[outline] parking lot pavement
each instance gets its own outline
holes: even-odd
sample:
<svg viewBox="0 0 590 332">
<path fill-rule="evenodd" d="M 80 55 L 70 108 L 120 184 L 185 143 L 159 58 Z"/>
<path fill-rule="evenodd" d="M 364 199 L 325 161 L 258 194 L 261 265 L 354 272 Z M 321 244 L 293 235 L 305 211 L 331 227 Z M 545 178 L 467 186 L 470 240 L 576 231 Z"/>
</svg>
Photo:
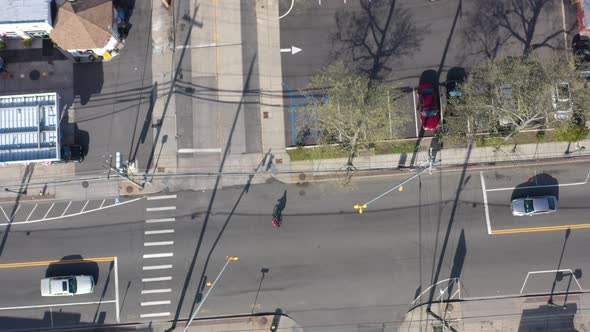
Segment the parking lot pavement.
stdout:
<svg viewBox="0 0 590 332">
<path fill-rule="evenodd" d="M 17 262 L 0 264 L 4 282 L 12 286 L 0 288 L 0 331 L 26 327 L 38 329 L 94 323 L 114 323 L 118 321 L 117 305 L 118 297 L 117 293 L 118 279 L 117 267 L 113 257 L 104 257 L 81 260 L 81 256 L 70 256 L 58 261 Z M 95 280 L 95 287 L 93 293 L 83 295 L 52 297 L 42 297 L 40 293 L 40 282 L 41 278 L 70 275 L 89 275 Z"/>
<path fill-rule="evenodd" d="M 23 202 L 18 204 L 10 203 L 0 204 L 0 225 L 7 225 L 10 220 L 12 224 L 21 224 L 41 222 L 63 218 L 74 217 L 83 214 L 99 211 L 138 200 L 141 198 L 114 198 L 95 199 L 83 200 L 55 201 L 39 201 Z"/>
<path fill-rule="evenodd" d="M 584 194 L 588 189 L 588 182 L 590 174 L 587 167 L 560 168 L 552 167 L 524 168 L 507 171 L 497 170 L 484 172 L 480 172 L 480 177 L 484 202 L 483 206 L 486 219 L 488 234 L 494 235 L 548 231 L 560 231 L 572 229 L 590 228 L 590 221 L 587 216 L 590 212 Z M 546 195 L 558 197 L 559 209 L 556 213 L 526 217 L 518 217 L 512 216 L 510 203 L 513 199 Z"/>
</svg>

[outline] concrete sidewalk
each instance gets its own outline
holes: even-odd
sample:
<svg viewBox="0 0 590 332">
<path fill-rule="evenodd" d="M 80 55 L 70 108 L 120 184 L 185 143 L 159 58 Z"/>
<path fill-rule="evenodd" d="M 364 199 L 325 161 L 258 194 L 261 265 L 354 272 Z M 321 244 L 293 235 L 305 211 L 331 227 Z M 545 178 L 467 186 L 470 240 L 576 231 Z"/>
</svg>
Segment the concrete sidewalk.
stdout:
<svg viewBox="0 0 590 332">
<path fill-rule="evenodd" d="M 303 332 L 304 330 L 292 319 L 288 316 L 283 314 L 281 315 L 263 314 L 262 315 L 235 317 L 231 318 L 208 318 L 195 320 L 187 331 L 194 332 L 237 332 L 272 331 L 271 326 L 276 326 L 276 332 Z M 137 326 L 121 326 L 121 328 L 116 327 L 94 328 L 91 330 L 96 332 L 125 331 L 164 332 L 169 332 L 171 322 L 158 322 Z M 182 332 L 186 326 L 186 322 L 178 322 L 173 332 Z M 79 332 L 88 331 L 88 329 L 80 329 Z"/>
<path fill-rule="evenodd" d="M 552 296 L 553 305 L 548 304 L 550 296 L 527 296 L 507 298 L 477 299 L 466 299 L 459 301 L 433 303 L 431 307 L 432 314 L 428 313 L 426 304 L 417 307 L 407 313 L 398 331 L 411 332 L 452 331 L 448 328 L 442 329 L 442 323 L 441 316 L 457 332 L 471 331 L 492 332 L 533 331 L 538 332 L 561 331 L 587 331 L 590 326 L 590 293 L 577 293 L 566 296 L 562 294 Z"/>
</svg>

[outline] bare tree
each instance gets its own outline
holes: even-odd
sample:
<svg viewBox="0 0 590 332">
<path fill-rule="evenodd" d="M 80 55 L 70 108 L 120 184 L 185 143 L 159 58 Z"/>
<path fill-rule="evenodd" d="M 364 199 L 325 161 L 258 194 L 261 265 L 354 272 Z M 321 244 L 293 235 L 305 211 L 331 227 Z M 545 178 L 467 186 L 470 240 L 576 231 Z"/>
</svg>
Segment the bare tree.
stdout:
<svg viewBox="0 0 590 332">
<path fill-rule="evenodd" d="M 513 135 L 524 129 L 538 128 L 544 126 L 551 110 L 551 93 L 558 75 L 551 72 L 551 66 L 542 62 L 536 57 L 525 58 L 517 57 L 511 57 L 500 60 L 488 60 L 471 68 L 469 79 L 461 87 L 463 98 L 451 100 L 455 109 L 453 120 L 465 123 L 469 122 L 475 130 L 503 133 L 504 142 L 508 141 Z M 461 126 L 453 127 L 451 123 L 449 131 Z"/>
<path fill-rule="evenodd" d="M 327 103 L 319 105 L 317 119 L 322 143 L 339 143 L 348 151 L 347 172 L 347 177 L 349 181 L 354 168 L 353 161 L 356 152 L 359 147 L 366 146 L 379 140 L 390 138 L 390 130 L 395 135 L 407 120 L 405 115 L 397 109 L 395 101 L 404 93 L 389 84 L 370 80 L 368 77 L 354 73 L 341 63 L 336 63 L 325 68 L 313 78 L 310 84 L 313 89 L 317 89 L 330 98 Z"/>
<path fill-rule="evenodd" d="M 382 70 L 388 72 L 392 70 L 389 64 L 391 60 L 411 54 L 419 49 L 422 40 L 421 36 L 425 31 L 416 27 L 414 20 L 407 10 L 396 7 L 397 0 L 360 0 L 361 10 L 357 11 L 343 10 L 336 13 L 336 22 L 338 30 L 333 37 L 336 49 L 334 57 L 354 65 L 360 71 L 366 73 L 371 80 L 378 80 L 383 78 Z"/>
</svg>

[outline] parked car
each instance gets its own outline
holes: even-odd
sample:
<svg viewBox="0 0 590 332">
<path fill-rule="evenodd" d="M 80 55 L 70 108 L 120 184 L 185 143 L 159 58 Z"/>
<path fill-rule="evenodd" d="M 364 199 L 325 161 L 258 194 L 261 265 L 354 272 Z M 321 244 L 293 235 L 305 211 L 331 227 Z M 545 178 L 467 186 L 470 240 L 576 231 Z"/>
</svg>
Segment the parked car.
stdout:
<svg viewBox="0 0 590 332">
<path fill-rule="evenodd" d="M 435 130 L 439 127 L 440 119 L 440 109 L 438 103 L 438 98 L 434 84 L 430 83 L 424 83 L 419 85 L 418 89 L 419 101 L 419 111 L 421 118 L 423 130 Z"/>
<path fill-rule="evenodd" d="M 79 275 L 81 276 L 67 276 L 47 278 L 42 279 L 40 285 L 42 296 L 69 296 L 92 293 L 94 289 L 94 279 L 90 276 Z"/>
<path fill-rule="evenodd" d="M 446 90 L 447 102 L 454 97 L 458 98 L 462 96 L 462 93 L 458 86 L 465 82 L 466 77 L 466 73 L 464 68 L 460 67 L 452 67 L 447 73 L 445 85 Z"/>
<path fill-rule="evenodd" d="M 558 199 L 554 196 L 540 196 L 536 197 L 530 197 L 515 199 L 511 201 L 512 216 L 530 216 L 555 212 L 558 210 Z"/>
<path fill-rule="evenodd" d="M 588 78 L 590 77 L 590 37 L 578 34 L 573 37 L 572 44 L 572 49 L 573 53 L 576 58 L 576 67 L 579 72 L 581 77 Z"/>
<path fill-rule="evenodd" d="M 555 112 L 555 118 L 559 120 L 566 120 L 571 118 L 573 114 L 573 106 L 571 96 L 570 83 L 563 81 L 556 84 L 555 85 L 552 91 L 552 105 Z"/>
</svg>

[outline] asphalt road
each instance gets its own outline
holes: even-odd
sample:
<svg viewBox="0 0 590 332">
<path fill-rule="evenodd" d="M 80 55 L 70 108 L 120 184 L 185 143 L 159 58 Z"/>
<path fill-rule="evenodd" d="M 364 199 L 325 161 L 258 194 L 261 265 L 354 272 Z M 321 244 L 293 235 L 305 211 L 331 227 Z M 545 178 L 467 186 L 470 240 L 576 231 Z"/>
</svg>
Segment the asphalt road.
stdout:
<svg viewBox="0 0 590 332">
<path fill-rule="evenodd" d="M 151 66 L 151 41 L 150 37 L 151 1 L 128 1 L 134 4 L 130 18 L 130 28 L 126 43 L 120 54 L 109 62 L 74 64 L 74 93 L 76 97 L 74 101 L 74 121 L 77 125 L 76 136 L 77 142 L 86 148 L 87 154 L 85 161 L 76 166 L 76 172 L 104 170 L 104 162 L 120 151 L 123 160 L 138 160 L 138 168 L 145 168 L 152 146 L 150 103 L 151 94 L 157 94 L 157 89 L 152 89 Z M 161 83 L 158 88 L 166 89 Z"/>
<path fill-rule="evenodd" d="M 216 191 L 210 215 L 207 211 L 213 192 L 184 192 L 159 200 L 143 200 L 96 214 L 38 224 L 13 226 L 7 235 L 0 257 L 0 263 L 40 261 L 76 256 L 87 258 L 117 256 L 121 322 L 187 318 L 201 280 L 214 280 L 225 262 L 225 255 L 238 255 L 240 260 L 230 263 L 199 316 L 229 315 L 251 312 L 259 285 L 260 290 L 254 310 L 258 312 L 282 309 L 309 331 L 391 330 L 398 324 L 416 296 L 435 282 L 454 277 L 460 278 L 462 297 L 482 297 L 526 293 L 549 293 L 555 273 L 534 274 L 523 284 L 528 272 L 561 269 L 586 269 L 589 244 L 587 226 L 571 226 L 587 223 L 588 208 L 585 197 L 590 162 L 540 167 L 526 167 L 464 172 L 458 171 L 426 174 L 373 204 L 360 216 L 352 208 L 353 204 L 367 201 L 403 179 L 405 175 L 357 181 L 354 188 L 344 188 L 335 184 L 309 184 L 298 186 L 275 183 L 251 186 L 247 193 L 240 187 Z M 97 291 L 92 296 L 56 299 L 50 303 L 38 295 L 38 280 L 47 273 L 44 267 L 2 269 L 2 282 L 17 285 L 18 290 L 3 289 L 0 298 L 0 320 L 14 324 L 51 324 L 49 316 L 55 308 L 3 309 L 7 307 L 87 302 L 103 297 L 105 301 L 112 300 L 114 271 L 108 263 L 100 262 L 92 271 L 98 275 Z M 512 217 L 509 213 L 509 202 L 513 195 L 528 195 L 558 188 L 561 210 L 550 217 Z M 54 326 L 72 323 L 72 315 L 83 323 L 115 321 L 114 305 L 110 303 L 64 306 L 63 318 L 53 320 Z M 273 228 L 270 221 L 272 205 L 286 194 L 283 227 Z M 508 234 L 488 234 L 482 177 L 486 189 L 491 230 L 513 230 Z M 511 190 L 532 183 L 545 187 Z M 147 255 L 173 253 L 170 257 L 143 258 Z M 589 280 L 583 272 L 579 283 L 586 288 Z M 565 290 L 567 282 L 556 283 L 555 291 Z M 164 293 L 141 294 L 146 290 L 171 290 Z M 536 227 L 554 227 L 541 232 L 532 232 Z M 427 301 L 429 291 L 417 301 Z M 159 269 L 145 270 L 145 266 L 159 266 Z M 261 284 L 262 268 L 268 269 Z M 172 217 L 173 221 L 153 222 Z M 141 316 L 163 313 L 167 316 Z M 195 257 L 192 275 L 188 274 Z M 17 301 L 12 300 L 11 294 L 19 296 Z"/>
</svg>

